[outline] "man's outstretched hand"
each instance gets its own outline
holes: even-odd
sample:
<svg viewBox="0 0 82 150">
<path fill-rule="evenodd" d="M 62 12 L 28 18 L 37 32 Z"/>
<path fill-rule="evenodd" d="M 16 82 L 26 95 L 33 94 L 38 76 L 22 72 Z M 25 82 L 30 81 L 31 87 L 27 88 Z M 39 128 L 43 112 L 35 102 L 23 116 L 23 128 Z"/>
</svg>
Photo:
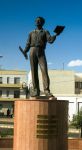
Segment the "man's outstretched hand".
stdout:
<svg viewBox="0 0 82 150">
<path fill-rule="evenodd" d="M 25 58 L 26 59 L 28 59 L 28 56 L 21 47 L 20 45 L 19 48 L 20 52 L 21 51 Z"/>
</svg>

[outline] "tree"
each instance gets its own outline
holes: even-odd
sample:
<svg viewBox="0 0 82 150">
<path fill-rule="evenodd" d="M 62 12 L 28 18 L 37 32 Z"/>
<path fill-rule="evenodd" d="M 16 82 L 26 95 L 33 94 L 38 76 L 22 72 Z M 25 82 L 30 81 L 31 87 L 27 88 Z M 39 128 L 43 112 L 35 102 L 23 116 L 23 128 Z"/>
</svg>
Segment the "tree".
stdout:
<svg viewBox="0 0 82 150">
<path fill-rule="evenodd" d="M 79 112 L 73 116 L 73 120 L 71 121 L 71 125 L 77 128 L 80 128 L 81 130 L 81 139 L 82 137 L 82 107 Z"/>
</svg>

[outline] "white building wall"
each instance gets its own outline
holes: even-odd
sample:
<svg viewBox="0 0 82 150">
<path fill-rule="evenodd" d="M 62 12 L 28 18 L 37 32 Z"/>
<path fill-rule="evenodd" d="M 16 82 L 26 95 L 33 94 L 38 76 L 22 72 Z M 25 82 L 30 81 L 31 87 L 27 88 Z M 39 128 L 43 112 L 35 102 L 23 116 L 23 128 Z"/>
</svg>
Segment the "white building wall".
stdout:
<svg viewBox="0 0 82 150">
<path fill-rule="evenodd" d="M 76 73 L 72 71 L 66 71 L 62 70 L 64 71 L 59 70 L 61 71 L 53 70 L 49 70 L 50 83 L 51 88 L 50 88 L 52 93 L 54 93 L 54 95 L 57 95 L 57 99 L 60 100 L 68 100 L 69 102 L 69 117 L 70 121 L 72 119 L 74 114 L 77 113 L 82 106 L 82 95 L 77 95 L 73 94 L 75 93 L 75 75 L 76 75 L 81 78 L 82 78 L 82 73 Z M 4 75 L 4 73 L 1 72 L 5 72 L 7 71 L 1 71 L 0 77 L 3 77 L 3 84 L 7 84 L 7 77 L 9 77 L 9 84 L 14 84 L 14 77 L 19 77 L 20 79 L 20 84 L 22 84 L 24 82 L 28 83 L 27 82 L 27 76 L 25 72 L 24 73 L 20 73 L 20 71 L 14 72 L 15 71 L 10 71 L 10 75 L 8 71 Z M 6 87 L 4 88 L 0 88 L 2 91 L 2 98 L 14 98 L 14 90 L 16 90 L 16 88 L 10 88 Z M 20 88 L 20 98 L 26 98 L 25 90 L 21 90 Z M 41 78 L 41 74 L 39 71 L 40 75 L 39 73 L 40 81 L 40 85 L 43 92 L 43 86 Z M 9 96 L 10 97 L 7 97 L 6 92 L 8 90 L 10 91 Z"/>
<path fill-rule="evenodd" d="M 2 98 L 10 98 L 14 98 L 14 90 L 18 90 L 14 88 L 15 89 L 9 88 L 10 89 L 6 88 L 5 89 L 1 89 L 2 91 Z M 25 92 L 27 91 L 23 90 L 20 90 L 20 98 L 26 98 L 26 93 Z M 9 90 L 9 96 L 7 97 L 7 90 Z"/>
<path fill-rule="evenodd" d="M 6 88 L 5 89 L 1 89 L 2 91 L 2 98 L 13 98 L 14 96 L 14 90 L 11 88 L 12 89 L 8 88 L 10 89 Z M 7 90 L 9 90 L 9 97 L 7 97 Z"/>
<path fill-rule="evenodd" d="M 69 101 L 69 107 L 68 105 L 69 109 L 67 110 L 69 110 L 68 114 L 69 116 L 69 120 L 72 120 L 74 114 L 78 113 L 79 111 L 82 107 L 82 96 L 57 96 L 57 99 L 60 100 L 65 100 Z"/>
<path fill-rule="evenodd" d="M 5 70 L 1 70 L 0 73 L 0 77 L 2 77 L 2 82 L 0 90 L 2 90 L 2 96 L 0 97 L 5 98 L 14 98 L 14 90 L 21 90 L 19 89 L 21 88 L 16 88 L 14 87 L 10 88 L 6 87 L 6 83 L 7 85 L 10 84 L 14 84 L 14 78 L 18 77 L 19 79 L 20 77 L 20 84 L 21 86 L 23 82 L 27 82 L 27 75 L 25 71 L 19 71 L 9 70 L 11 71 Z M 23 90 L 22 92 L 20 91 L 20 98 L 26 98 L 25 91 Z M 7 97 L 7 90 L 9 90 L 9 97 Z M 7 83 L 7 77 L 9 77 L 9 83 Z M 5 88 L 4 86 L 5 83 Z"/>
<path fill-rule="evenodd" d="M 26 91 L 24 90 L 20 90 L 20 96 L 21 100 L 23 97 L 25 100 L 26 96 Z"/>
<path fill-rule="evenodd" d="M 22 85 L 23 82 L 27 82 L 27 76 L 25 75 L 0 75 L 0 77 L 4 78 L 2 79 L 3 83 L 3 84 L 7 84 L 7 77 L 9 77 L 9 84 L 14 84 L 14 79 L 15 77 L 19 77 L 20 78 L 20 82 Z"/>
</svg>

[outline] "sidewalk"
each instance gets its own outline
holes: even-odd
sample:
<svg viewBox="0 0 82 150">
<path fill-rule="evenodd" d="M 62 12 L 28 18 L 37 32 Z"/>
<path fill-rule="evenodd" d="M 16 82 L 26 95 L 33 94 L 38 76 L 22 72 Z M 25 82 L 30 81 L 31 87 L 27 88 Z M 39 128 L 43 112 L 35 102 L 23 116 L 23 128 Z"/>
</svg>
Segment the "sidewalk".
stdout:
<svg viewBox="0 0 82 150">
<path fill-rule="evenodd" d="M 0 118 L 0 121 L 11 122 L 15 121 L 14 120 L 13 118 Z"/>
<path fill-rule="evenodd" d="M 13 148 L 0 148 L 0 150 L 13 150 Z"/>
<path fill-rule="evenodd" d="M 13 118 L 0 118 L 0 128 L 13 128 L 14 126 Z"/>
</svg>

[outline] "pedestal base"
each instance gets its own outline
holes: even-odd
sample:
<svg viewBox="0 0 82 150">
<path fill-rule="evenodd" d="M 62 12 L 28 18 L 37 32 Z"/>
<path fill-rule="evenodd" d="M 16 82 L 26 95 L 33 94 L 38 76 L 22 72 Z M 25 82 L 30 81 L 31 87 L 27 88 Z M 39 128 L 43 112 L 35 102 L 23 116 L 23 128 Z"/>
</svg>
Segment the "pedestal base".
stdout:
<svg viewBox="0 0 82 150">
<path fill-rule="evenodd" d="M 51 100 L 44 100 L 40 99 L 34 100 L 30 100 L 26 99 L 28 100 L 19 100 L 15 101 L 15 108 L 14 127 L 14 143 L 13 150 L 67 150 L 67 133 L 68 115 L 68 103 L 67 101 Z"/>
</svg>

